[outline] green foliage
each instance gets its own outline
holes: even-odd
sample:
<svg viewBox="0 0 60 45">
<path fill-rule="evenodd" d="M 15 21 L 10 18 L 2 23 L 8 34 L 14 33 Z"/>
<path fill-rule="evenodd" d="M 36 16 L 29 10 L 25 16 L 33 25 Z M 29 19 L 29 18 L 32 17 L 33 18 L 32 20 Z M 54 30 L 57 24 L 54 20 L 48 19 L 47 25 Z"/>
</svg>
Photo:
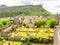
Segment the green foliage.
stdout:
<svg viewBox="0 0 60 45">
<path fill-rule="evenodd" d="M 37 16 L 40 15 L 50 16 L 53 15 L 44 9 L 44 8 L 37 7 L 35 8 L 25 8 L 15 9 L 9 10 L 9 12 L 0 13 L 0 17 L 9 17 L 21 15 L 24 16 L 37 15 Z"/>
<path fill-rule="evenodd" d="M 13 22 L 7 19 L 4 19 L 2 20 L 1 21 L 3 25 L 8 25 L 13 23 Z"/>
<path fill-rule="evenodd" d="M 50 19 L 46 21 L 47 26 L 53 28 L 54 28 L 57 23 L 58 22 L 54 19 Z"/>
<path fill-rule="evenodd" d="M 3 26 L 3 24 L 0 20 L 0 28 L 4 27 Z"/>
<path fill-rule="evenodd" d="M 36 43 L 42 43 L 46 44 L 53 43 L 53 37 L 48 38 L 48 39 L 41 37 L 38 38 L 34 37 L 30 37 L 28 38 L 27 38 L 21 42 L 24 43 L 25 43 L 29 41 L 29 42 Z"/>
<path fill-rule="evenodd" d="M 1 30 L 4 25 L 9 25 L 13 24 L 13 22 L 7 19 L 4 19 L 0 21 L 0 28 Z"/>
<path fill-rule="evenodd" d="M 2 41 L 6 38 L 0 36 L 0 41 Z"/>
<path fill-rule="evenodd" d="M 39 27 L 45 24 L 45 21 L 42 19 L 38 20 L 36 22 L 37 27 Z"/>
<path fill-rule="evenodd" d="M 23 26 L 26 27 L 26 23 L 23 23 Z"/>
<path fill-rule="evenodd" d="M 3 45 L 1 41 L 0 44 L 1 45 Z"/>
</svg>

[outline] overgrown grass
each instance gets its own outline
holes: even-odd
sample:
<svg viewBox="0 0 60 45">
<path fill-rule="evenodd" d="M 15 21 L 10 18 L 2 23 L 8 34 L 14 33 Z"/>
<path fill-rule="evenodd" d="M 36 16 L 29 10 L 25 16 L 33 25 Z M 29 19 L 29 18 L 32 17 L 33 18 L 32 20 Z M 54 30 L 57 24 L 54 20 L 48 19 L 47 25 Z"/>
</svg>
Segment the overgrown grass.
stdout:
<svg viewBox="0 0 60 45">
<path fill-rule="evenodd" d="M 51 36 L 53 37 L 54 33 L 53 34 L 54 30 L 53 28 L 26 28 L 18 27 L 16 31 L 16 32 L 9 33 L 12 34 L 13 38 L 15 36 L 21 37 L 19 36 L 26 38 L 28 37 L 27 32 L 20 32 L 23 31 L 29 31 L 27 30 L 32 31 L 37 31 L 40 30 L 38 31 L 40 32 L 36 33 L 29 32 L 30 36 L 38 38 L 40 37 L 48 39 L 50 35 Z M 14 41 L 16 42 L 10 41 L 10 44 L 13 45 L 21 45 L 23 43 L 19 42 Z M 33 44 L 30 45 L 49 45 L 47 44 L 38 44 L 33 43 Z M 5 40 L 4 45 L 8 45 L 8 41 L 6 41 Z M 19 32 L 19 30 L 20 30 L 20 31 Z M 17 31 L 18 31 L 18 32 L 17 33 Z"/>
<path fill-rule="evenodd" d="M 28 37 L 27 33 L 29 33 L 29 37 L 30 36 L 38 38 L 40 37 L 45 38 L 53 37 L 54 33 L 53 34 L 54 30 L 53 28 L 28 28 L 18 27 L 15 32 L 12 32 L 10 33 L 12 37 L 17 36 L 18 37 L 22 37 L 27 38 Z M 5 30 L 4 32 L 6 32 Z M 29 31 L 31 32 L 28 32 Z M 38 31 L 38 32 L 37 33 L 37 31 Z"/>
<path fill-rule="evenodd" d="M 15 41 L 16 42 L 10 41 L 10 45 L 21 45 L 23 43 L 19 42 Z M 3 45 L 4 43 L 4 45 L 8 45 L 9 41 L 4 41 Z"/>
<path fill-rule="evenodd" d="M 0 45 L 2 45 L 2 42 L 0 40 Z"/>
<path fill-rule="evenodd" d="M 14 41 L 16 42 L 10 41 L 10 45 L 24 45 L 24 44 L 20 42 L 18 42 Z M 43 44 L 37 43 L 39 44 L 35 43 L 31 43 L 31 45 L 49 45 L 47 44 Z M 6 45 L 8 45 L 9 41 L 5 41 L 3 44 Z M 0 45 L 2 45 L 2 43 L 1 41 Z"/>
<path fill-rule="evenodd" d="M 11 36 L 16 36 L 21 37 L 19 36 L 26 38 L 28 37 L 27 32 L 28 31 L 40 31 L 36 33 L 37 32 L 29 32 L 29 35 L 33 37 L 40 38 L 38 37 L 49 38 L 49 36 L 53 37 L 54 33 L 53 34 L 54 30 L 53 28 L 23 28 L 19 27 L 19 29 L 18 27 L 16 31 L 18 31 L 16 34 L 16 32 L 10 33 L 13 35 Z M 24 32 L 20 32 L 22 31 L 26 31 Z M 19 31 L 19 30 L 20 30 L 20 31 Z"/>
</svg>

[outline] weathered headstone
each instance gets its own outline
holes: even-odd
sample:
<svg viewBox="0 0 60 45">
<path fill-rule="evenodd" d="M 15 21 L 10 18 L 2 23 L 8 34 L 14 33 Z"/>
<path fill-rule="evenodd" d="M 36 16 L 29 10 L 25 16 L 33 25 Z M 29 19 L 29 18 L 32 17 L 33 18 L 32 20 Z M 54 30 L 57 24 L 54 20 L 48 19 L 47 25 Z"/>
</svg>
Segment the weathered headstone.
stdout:
<svg viewBox="0 0 60 45">
<path fill-rule="evenodd" d="M 18 18 L 14 18 L 13 22 L 14 22 L 15 25 L 20 25 L 20 20 Z"/>
</svg>

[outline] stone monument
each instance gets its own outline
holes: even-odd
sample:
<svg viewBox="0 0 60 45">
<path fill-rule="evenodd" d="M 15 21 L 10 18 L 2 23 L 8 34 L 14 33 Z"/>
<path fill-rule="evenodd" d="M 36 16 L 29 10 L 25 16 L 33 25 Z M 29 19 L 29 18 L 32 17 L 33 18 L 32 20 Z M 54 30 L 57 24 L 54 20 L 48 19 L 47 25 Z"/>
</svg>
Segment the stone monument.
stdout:
<svg viewBox="0 0 60 45">
<path fill-rule="evenodd" d="M 20 21 L 19 18 L 14 18 L 13 22 L 14 22 L 15 25 L 20 25 Z"/>
<path fill-rule="evenodd" d="M 54 33 L 54 44 L 52 45 L 60 45 L 60 18 L 59 20 L 60 17 L 59 16 L 57 22 L 58 20 L 58 24 L 55 28 Z"/>
<path fill-rule="evenodd" d="M 59 30 L 59 26 L 56 26 L 54 32 L 54 44 L 52 45 L 60 45 L 60 40 L 59 42 L 60 38 Z"/>
</svg>

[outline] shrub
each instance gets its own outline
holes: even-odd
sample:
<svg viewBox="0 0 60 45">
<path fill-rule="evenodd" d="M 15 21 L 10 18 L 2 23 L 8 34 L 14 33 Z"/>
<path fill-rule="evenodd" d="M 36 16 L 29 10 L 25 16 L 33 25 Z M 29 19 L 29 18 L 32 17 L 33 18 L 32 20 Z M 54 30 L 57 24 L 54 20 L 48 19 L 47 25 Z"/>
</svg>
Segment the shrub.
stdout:
<svg viewBox="0 0 60 45">
<path fill-rule="evenodd" d="M 4 40 L 5 38 L 0 36 L 0 41 Z"/>
<path fill-rule="evenodd" d="M 36 27 L 39 27 L 45 24 L 45 21 L 42 19 L 38 20 L 37 20 L 35 24 L 38 26 Z"/>
<path fill-rule="evenodd" d="M 3 26 L 3 23 L 1 21 L 0 24 L 0 30 Z"/>
<path fill-rule="evenodd" d="M 37 38 L 30 37 L 29 41 L 35 43 L 42 43 L 46 44 L 53 43 L 53 38 L 47 38 L 49 39 L 45 38 L 41 38 L 43 37 Z"/>
<path fill-rule="evenodd" d="M 2 25 L 12 24 L 13 22 L 7 19 L 4 19 L 0 21 L 4 24 Z"/>
<path fill-rule="evenodd" d="M 36 39 L 37 38 L 30 37 L 30 40 L 28 41 L 32 42 L 36 42 L 35 38 Z"/>
<path fill-rule="evenodd" d="M 53 37 L 49 36 L 48 41 L 49 43 L 53 43 Z"/>
<path fill-rule="evenodd" d="M 26 43 L 29 41 L 30 42 L 35 43 L 39 43 L 50 44 L 51 43 L 52 45 L 53 41 L 53 38 L 51 37 L 47 38 L 39 37 L 40 38 L 32 37 L 28 37 L 30 38 L 25 38 L 27 39 L 20 41 L 25 44 Z"/>
<path fill-rule="evenodd" d="M 54 19 L 50 19 L 46 21 L 47 26 L 53 28 L 54 28 L 57 23 L 58 22 Z"/>
<path fill-rule="evenodd" d="M 26 27 L 26 23 L 23 23 L 23 26 Z"/>
<path fill-rule="evenodd" d="M 7 19 L 2 19 L 4 20 L 0 20 L 0 28 L 1 30 L 3 26 L 6 25 L 11 25 L 13 22 Z"/>
</svg>

